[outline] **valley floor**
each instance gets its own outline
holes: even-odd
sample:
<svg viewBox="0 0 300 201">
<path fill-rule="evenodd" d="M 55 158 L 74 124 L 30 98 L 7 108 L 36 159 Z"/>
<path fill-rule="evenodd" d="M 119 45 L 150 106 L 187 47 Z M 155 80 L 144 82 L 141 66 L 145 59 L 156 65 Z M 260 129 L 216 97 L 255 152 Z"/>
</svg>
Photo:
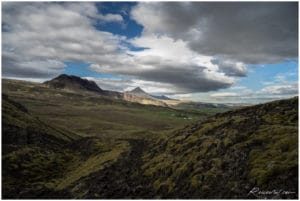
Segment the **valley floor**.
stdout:
<svg viewBox="0 0 300 201">
<path fill-rule="evenodd" d="M 192 199 L 238 199 L 261 198 L 294 199 L 298 198 L 298 97 L 244 108 L 212 115 L 211 111 L 194 112 L 126 102 L 99 96 L 91 96 L 51 89 L 39 84 L 16 81 L 4 80 L 2 102 L 2 196 L 6 199 L 135 199 L 181 198 Z M 282 190 L 280 194 L 261 195 L 248 193 L 256 187 L 264 191 Z"/>
</svg>

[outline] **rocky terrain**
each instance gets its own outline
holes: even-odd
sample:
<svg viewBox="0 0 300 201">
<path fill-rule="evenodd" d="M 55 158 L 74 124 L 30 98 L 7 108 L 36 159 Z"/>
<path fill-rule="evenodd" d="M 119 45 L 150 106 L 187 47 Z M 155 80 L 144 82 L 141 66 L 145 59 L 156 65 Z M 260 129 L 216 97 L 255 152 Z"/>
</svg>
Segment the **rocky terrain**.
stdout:
<svg viewBox="0 0 300 201">
<path fill-rule="evenodd" d="M 288 100 L 283 100 L 218 114 L 198 123 L 175 132 L 173 136 L 165 140 L 159 140 L 145 156 L 143 165 L 144 175 L 150 177 L 155 194 L 165 198 L 207 198 L 211 199 L 232 198 L 238 199 L 245 198 L 298 198 L 298 97 Z M 290 193 L 284 193 L 264 195 L 249 193 L 254 187 L 268 191 L 286 191 Z"/>
<path fill-rule="evenodd" d="M 140 87 L 138 87 L 130 91 L 124 93 L 123 96 L 124 100 L 132 102 L 135 102 L 145 104 L 161 106 L 167 107 L 168 105 L 164 102 L 163 101 L 156 98 L 142 90 Z"/>
<path fill-rule="evenodd" d="M 49 81 L 44 82 L 45 85 L 56 89 L 66 89 L 74 91 L 91 92 L 95 92 L 100 94 L 104 94 L 104 92 L 95 82 L 80 78 L 80 77 L 63 74 Z"/>
<path fill-rule="evenodd" d="M 2 111 L 2 198 L 32 199 L 36 198 L 97 199 L 152 198 L 185 199 L 230 199 L 298 198 L 298 97 L 214 114 L 209 110 L 202 109 L 201 113 L 190 112 L 163 107 L 133 103 L 105 95 L 92 92 L 97 89 L 88 81 L 83 81 L 86 88 L 76 84 L 71 87 L 56 88 L 42 84 L 8 80 L 3 80 Z M 262 192 L 272 192 L 267 194 Z"/>
</svg>

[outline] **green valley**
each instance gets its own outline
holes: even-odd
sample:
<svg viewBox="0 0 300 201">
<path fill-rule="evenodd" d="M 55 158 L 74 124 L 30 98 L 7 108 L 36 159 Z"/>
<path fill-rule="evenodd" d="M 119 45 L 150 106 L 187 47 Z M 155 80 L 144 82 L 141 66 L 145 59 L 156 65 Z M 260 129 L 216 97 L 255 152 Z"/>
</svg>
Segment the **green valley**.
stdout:
<svg viewBox="0 0 300 201">
<path fill-rule="evenodd" d="M 296 198 L 298 194 L 297 184 L 298 154 L 298 98 L 231 110 L 206 108 L 202 105 L 200 110 L 187 110 L 129 102 L 116 96 L 79 90 L 73 84 L 71 88 L 54 88 L 44 84 L 13 80 L 3 79 L 2 84 L 2 162 L 3 166 L 2 177 L 2 192 L 4 198 L 78 198 L 82 199 L 139 198 L 191 198 L 195 199 L 216 198 L 270 198 L 257 196 L 250 192 L 255 186 L 264 189 L 281 189 L 291 191 L 291 194 L 279 195 L 275 198 Z"/>
</svg>

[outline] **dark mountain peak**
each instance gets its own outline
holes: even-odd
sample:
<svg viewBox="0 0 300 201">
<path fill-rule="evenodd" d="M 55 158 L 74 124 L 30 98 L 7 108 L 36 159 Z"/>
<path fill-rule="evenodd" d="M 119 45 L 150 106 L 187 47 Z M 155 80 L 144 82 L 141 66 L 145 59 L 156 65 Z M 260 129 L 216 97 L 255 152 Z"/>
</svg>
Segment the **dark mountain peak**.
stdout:
<svg viewBox="0 0 300 201">
<path fill-rule="evenodd" d="M 146 92 L 139 87 L 137 87 L 129 92 L 134 93 L 143 93 L 148 94 Z"/>
<path fill-rule="evenodd" d="M 94 92 L 103 93 L 103 90 L 100 88 L 98 86 L 94 81 L 92 81 L 75 76 L 71 75 L 62 74 L 57 77 L 49 81 L 43 83 L 53 88 L 59 89 L 63 89 L 76 90 L 74 91 L 81 90 L 90 91 Z"/>
<path fill-rule="evenodd" d="M 72 77 L 72 75 L 62 74 L 57 77 L 55 78 L 67 78 Z"/>
<path fill-rule="evenodd" d="M 84 81 L 92 82 L 94 81 L 89 81 L 86 79 L 84 79 L 80 77 L 72 75 L 62 74 L 60 75 L 55 78 L 49 81 L 58 80 L 64 80 L 75 81 L 79 82 Z"/>
</svg>

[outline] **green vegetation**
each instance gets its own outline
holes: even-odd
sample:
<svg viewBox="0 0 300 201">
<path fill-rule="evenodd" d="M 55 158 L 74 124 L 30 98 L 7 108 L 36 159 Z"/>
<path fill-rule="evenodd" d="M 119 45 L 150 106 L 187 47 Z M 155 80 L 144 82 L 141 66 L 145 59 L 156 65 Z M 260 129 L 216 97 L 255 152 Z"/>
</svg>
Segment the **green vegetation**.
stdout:
<svg viewBox="0 0 300 201">
<path fill-rule="evenodd" d="M 59 184 L 55 187 L 58 191 L 65 188 L 69 185 L 73 183 L 83 177 L 87 176 L 92 173 L 100 170 L 117 160 L 122 152 L 128 147 L 128 143 L 120 143 L 113 147 L 111 147 L 111 151 L 106 152 L 99 154 L 94 155 L 88 158 L 84 161 L 79 161 L 72 164 L 72 168 L 66 173 L 66 175 L 57 182 Z"/>
<path fill-rule="evenodd" d="M 298 98 L 273 102 L 215 114 L 218 109 L 182 110 L 134 103 L 91 93 L 78 93 L 60 89 L 53 89 L 41 84 L 11 80 L 3 80 L 2 115 L 2 151 L 2 182 L 4 198 L 156 198 L 247 198 L 248 192 L 254 187 L 265 189 L 280 189 L 297 192 L 286 198 L 297 198 L 298 168 Z"/>
<path fill-rule="evenodd" d="M 9 198 L 35 198 L 39 193 L 47 197 L 52 197 L 48 193 L 63 191 L 68 188 L 69 193 L 63 193 L 62 197 L 71 196 L 68 194 L 76 191 L 76 183 L 93 174 L 111 166 L 124 154 L 130 151 L 130 147 L 126 139 L 148 138 L 149 141 L 158 137 L 164 138 L 174 130 L 186 124 L 203 118 L 205 114 L 193 113 L 162 107 L 132 103 L 95 94 L 70 91 L 50 88 L 41 84 L 3 79 L 3 90 L 2 114 L 3 122 L 3 169 L 4 195 Z M 193 119 L 184 119 L 182 115 Z M 40 189 L 43 193 L 36 190 Z"/>
<path fill-rule="evenodd" d="M 62 190 L 80 179 L 93 173 L 99 171 L 113 163 L 120 157 L 120 154 L 128 150 L 128 142 L 116 140 L 104 141 L 98 138 L 83 138 L 71 132 L 63 132 L 63 129 L 54 128 L 46 124 L 40 120 L 32 116 L 25 107 L 3 95 L 3 124 L 4 128 L 3 137 L 3 155 L 2 159 L 4 192 L 6 197 L 34 198 L 38 192 L 33 192 L 39 189 L 50 189 L 54 191 Z"/>
<path fill-rule="evenodd" d="M 156 193 L 168 198 L 194 198 L 198 196 L 202 198 L 245 198 L 250 190 L 256 186 L 262 189 L 288 189 L 297 193 L 298 144 L 298 97 L 293 99 L 275 102 L 223 113 L 215 115 L 200 123 L 189 126 L 179 131 L 164 141 L 158 140 L 154 144 L 152 150 L 148 153 L 144 155 L 144 165 L 142 166 L 144 173 L 150 180 Z M 157 188 L 165 184 L 164 181 L 172 181 L 172 185 L 169 185 L 168 190 L 162 191 Z"/>
<path fill-rule="evenodd" d="M 27 107 L 34 116 L 45 122 L 70 130 L 82 136 L 93 136 L 115 138 L 144 138 L 145 135 L 150 136 L 156 135 L 156 137 L 171 133 L 170 131 L 180 128 L 187 124 L 195 122 L 207 116 L 207 114 L 194 112 L 191 113 L 164 107 L 145 105 L 114 99 L 98 95 L 90 95 L 49 88 L 39 84 L 10 80 L 3 80 L 3 92 L 7 94 L 13 99 Z M 188 120 L 186 117 L 192 117 Z"/>
</svg>

